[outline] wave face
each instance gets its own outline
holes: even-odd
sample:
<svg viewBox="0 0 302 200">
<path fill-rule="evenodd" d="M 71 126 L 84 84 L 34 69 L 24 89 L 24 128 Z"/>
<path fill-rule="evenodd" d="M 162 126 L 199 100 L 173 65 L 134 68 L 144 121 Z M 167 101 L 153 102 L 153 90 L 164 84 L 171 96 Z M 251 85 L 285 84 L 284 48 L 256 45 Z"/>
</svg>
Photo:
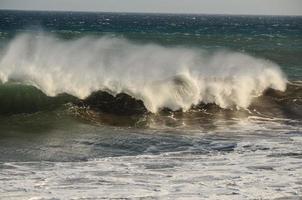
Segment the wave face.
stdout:
<svg viewBox="0 0 302 200">
<path fill-rule="evenodd" d="M 12 81 L 35 86 L 48 96 L 55 96 L 62 93 L 67 93 L 83 100 L 95 91 L 106 91 L 113 95 L 124 93 L 142 101 L 147 109 L 151 112 L 156 112 L 163 108 L 168 108 L 172 110 L 188 110 L 193 106 L 201 103 L 218 105 L 222 108 L 247 108 L 255 97 L 261 96 L 268 88 L 282 91 L 286 89 L 287 80 L 277 65 L 269 61 L 253 57 L 245 54 L 225 51 L 213 52 L 208 52 L 198 49 L 192 49 L 181 47 L 167 47 L 151 44 L 136 44 L 123 39 L 106 37 L 85 37 L 73 40 L 63 40 L 54 36 L 42 34 L 38 35 L 24 34 L 13 39 L 2 53 L 0 61 L 0 78 L 3 83 Z"/>
</svg>

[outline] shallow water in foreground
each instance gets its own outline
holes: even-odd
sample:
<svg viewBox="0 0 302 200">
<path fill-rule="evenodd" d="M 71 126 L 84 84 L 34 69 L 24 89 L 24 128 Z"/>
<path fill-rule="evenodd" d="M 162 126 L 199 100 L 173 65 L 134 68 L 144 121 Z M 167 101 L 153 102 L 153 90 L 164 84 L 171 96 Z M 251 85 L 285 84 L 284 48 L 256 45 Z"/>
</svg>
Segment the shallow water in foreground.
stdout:
<svg viewBox="0 0 302 200">
<path fill-rule="evenodd" d="M 0 171 L 1 199 L 64 199 L 143 198 L 150 199 L 157 198 L 172 199 L 197 198 L 220 199 L 300 199 L 302 192 L 302 148 L 301 121 L 293 120 L 252 117 L 242 117 L 230 119 L 217 119 L 200 124 L 200 129 L 191 129 L 184 124 L 182 126 L 172 117 L 159 127 L 155 127 L 151 123 L 149 128 L 139 128 L 120 126 L 110 126 L 77 118 L 69 114 L 49 112 L 20 116 L 12 116 L 1 125 L 2 131 L 10 120 L 19 121 L 8 131 L 1 133 L 0 148 L 2 153 L 1 158 Z M 31 120 L 35 121 L 34 125 Z"/>
</svg>

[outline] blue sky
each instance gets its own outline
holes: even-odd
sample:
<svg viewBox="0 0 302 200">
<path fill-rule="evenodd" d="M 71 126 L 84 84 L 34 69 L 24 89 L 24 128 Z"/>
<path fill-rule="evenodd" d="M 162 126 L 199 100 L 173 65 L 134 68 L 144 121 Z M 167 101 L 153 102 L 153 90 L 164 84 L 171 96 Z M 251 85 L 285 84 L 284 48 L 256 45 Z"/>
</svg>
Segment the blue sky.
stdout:
<svg viewBox="0 0 302 200">
<path fill-rule="evenodd" d="M 0 9 L 10 9 L 33 10 L 59 10 L 82 11 L 106 11 L 129 12 L 144 12 L 191 13 L 197 13 L 228 14 L 253 14 L 276 15 L 302 15 L 302 0 L 0 0 Z"/>
</svg>

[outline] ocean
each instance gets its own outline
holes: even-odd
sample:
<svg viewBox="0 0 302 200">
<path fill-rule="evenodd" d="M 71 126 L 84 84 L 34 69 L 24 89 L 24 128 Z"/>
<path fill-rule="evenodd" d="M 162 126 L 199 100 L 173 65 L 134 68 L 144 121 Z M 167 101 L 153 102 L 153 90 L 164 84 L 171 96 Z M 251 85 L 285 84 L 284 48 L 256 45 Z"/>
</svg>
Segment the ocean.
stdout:
<svg viewBox="0 0 302 200">
<path fill-rule="evenodd" d="M 0 199 L 279 199 L 302 199 L 302 16 L 253 16 L 117 13 L 26 11 L 0 10 Z"/>
</svg>

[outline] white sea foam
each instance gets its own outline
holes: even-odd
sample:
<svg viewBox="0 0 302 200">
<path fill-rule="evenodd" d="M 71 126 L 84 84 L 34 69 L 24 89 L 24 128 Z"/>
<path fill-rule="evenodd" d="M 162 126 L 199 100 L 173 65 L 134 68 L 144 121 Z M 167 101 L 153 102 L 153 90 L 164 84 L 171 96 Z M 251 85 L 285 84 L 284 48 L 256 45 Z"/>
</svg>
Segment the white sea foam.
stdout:
<svg viewBox="0 0 302 200">
<path fill-rule="evenodd" d="M 113 198 L 120 199 L 126 198 L 135 199 L 208 199 L 214 200 L 221 199 L 301 199 L 301 159 L 296 155 L 291 156 L 292 152 L 301 152 L 302 138 L 298 136 L 296 140 L 292 141 L 274 137 L 268 138 L 251 138 L 238 143 L 234 151 L 227 153 L 213 153 L 204 154 L 196 153 L 191 154 L 178 152 L 153 155 L 126 156 L 101 158 L 84 162 L 23 162 L 1 163 L 0 183 L 0 199 L 96 199 L 100 198 L 109 199 Z M 224 145 L 222 142 L 217 145 Z"/>
<path fill-rule="evenodd" d="M 53 96 L 64 92 L 81 98 L 85 98 L 94 91 L 101 90 L 106 90 L 114 94 L 124 92 L 144 101 L 145 106 L 152 112 L 156 112 L 161 108 L 166 107 L 174 110 L 181 109 L 186 110 L 200 102 L 216 104 L 223 108 L 235 107 L 240 108 L 247 108 L 254 97 L 261 95 L 268 88 L 284 91 L 286 87 L 287 80 L 277 65 L 271 62 L 240 53 L 221 51 L 211 53 L 198 49 L 175 47 L 167 47 L 151 44 L 137 44 L 123 39 L 106 37 L 84 37 L 79 39 L 63 40 L 51 35 L 38 35 L 24 34 L 17 37 L 10 42 L 0 59 L 0 79 L 3 83 L 12 80 L 36 86 L 49 96 Z"/>
</svg>

